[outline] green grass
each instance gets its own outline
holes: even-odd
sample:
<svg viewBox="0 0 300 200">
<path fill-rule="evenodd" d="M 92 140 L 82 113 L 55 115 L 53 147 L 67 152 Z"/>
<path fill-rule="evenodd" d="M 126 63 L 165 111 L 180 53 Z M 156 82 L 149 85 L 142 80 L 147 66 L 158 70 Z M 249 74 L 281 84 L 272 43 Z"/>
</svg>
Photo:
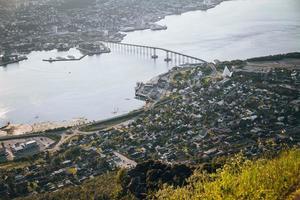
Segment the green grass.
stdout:
<svg viewBox="0 0 300 200">
<path fill-rule="evenodd" d="M 167 186 L 162 190 L 160 190 L 157 194 L 158 199 L 182 199 L 191 200 L 195 199 L 216 200 L 230 200 L 239 199 L 237 200 L 249 199 L 253 200 L 260 199 L 272 200 L 285 199 L 299 188 L 300 180 L 300 149 L 294 149 L 282 153 L 277 158 L 271 159 L 261 159 L 254 161 L 246 160 L 239 156 L 235 158 L 214 174 L 208 174 L 198 171 L 190 178 L 187 186 L 180 188 L 174 188 Z"/>
</svg>

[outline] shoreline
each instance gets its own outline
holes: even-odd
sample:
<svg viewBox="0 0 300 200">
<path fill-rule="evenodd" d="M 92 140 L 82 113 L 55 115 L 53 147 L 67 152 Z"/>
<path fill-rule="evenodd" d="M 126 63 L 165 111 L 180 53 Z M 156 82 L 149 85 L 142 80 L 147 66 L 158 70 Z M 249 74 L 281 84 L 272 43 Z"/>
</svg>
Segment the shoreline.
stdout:
<svg viewBox="0 0 300 200">
<path fill-rule="evenodd" d="M 182 13 L 180 14 L 182 14 L 190 12 L 197 12 L 201 10 L 188 10 L 190 11 L 186 11 Z M 166 17 L 172 16 L 177 14 L 170 14 L 168 15 L 167 15 L 161 19 L 157 20 L 159 21 L 162 20 Z M 222 3 L 224 2 L 222 0 L 222 2 L 216 5 L 214 6 L 217 6 L 221 4 Z M 209 7 L 209 9 L 210 9 L 210 8 Z M 126 36 L 125 35 L 125 37 L 126 37 Z"/>
<path fill-rule="evenodd" d="M 147 21 L 145 25 L 141 27 L 136 26 L 134 27 L 129 27 L 132 28 L 130 31 L 122 31 L 121 28 L 116 32 L 119 35 L 115 38 L 106 40 L 107 41 L 118 42 L 122 42 L 125 38 L 127 35 L 127 33 L 130 33 L 138 31 L 151 30 L 150 24 L 159 25 L 158 22 L 166 18 L 166 17 L 180 15 L 190 12 L 202 11 L 206 11 L 214 8 L 222 3 L 226 1 L 232 1 L 230 0 L 218 0 L 218 1 L 209 5 L 203 5 L 195 7 L 186 7 L 181 11 L 174 11 L 167 13 L 162 13 L 155 15 L 148 21 Z M 39 51 L 48 51 L 55 50 L 59 51 L 59 47 L 55 47 L 53 48 L 39 48 L 17 51 L 20 53 L 25 54 L 23 55 L 28 55 L 32 52 Z M 77 47 L 71 44 L 66 51 L 68 51 L 72 48 L 73 48 Z M 89 38 L 88 40 L 94 41 L 98 41 L 99 40 L 94 40 L 94 38 Z M 161 29 L 163 30 L 152 30 L 153 31 L 162 31 L 166 29 Z M 74 34 L 73 32 L 69 32 L 66 34 Z M 105 39 L 100 39 L 103 40 Z"/>
<path fill-rule="evenodd" d="M 89 120 L 83 117 L 79 118 L 75 118 L 72 120 L 65 120 L 57 122 L 53 121 L 42 122 L 30 124 L 11 124 L 4 128 L 8 130 L 15 129 L 16 134 L 10 134 L 7 132 L 4 136 L 3 132 L 0 128 L 0 141 L 14 139 L 30 138 L 31 137 L 59 132 L 64 132 L 74 128 L 82 132 L 88 132 L 99 131 L 116 126 L 131 120 L 146 112 L 157 104 L 163 103 L 163 98 L 166 97 L 166 91 L 162 91 L 160 95 L 156 100 L 150 101 L 146 99 L 140 99 L 144 104 L 142 107 L 129 111 L 126 113 L 111 117 L 100 120 Z M 146 84 L 165 77 L 168 79 L 172 76 L 172 74 L 178 70 L 183 70 L 186 68 L 193 67 L 195 64 L 191 64 L 187 66 L 183 65 L 181 66 L 173 66 L 168 72 L 160 74 L 152 78 L 146 82 Z M 139 100 L 138 94 L 134 97 Z M 20 130 L 17 128 L 20 127 Z M 153 84 L 155 85 L 159 83 Z"/>
<path fill-rule="evenodd" d="M 10 124 L 0 129 L 0 139 L 12 137 L 12 138 L 17 137 L 22 137 L 24 136 L 37 134 L 61 130 L 66 130 L 73 127 L 82 125 L 88 123 L 88 120 L 84 118 L 73 118 L 72 120 L 54 121 L 48 121 L 29 124 Z"/>
<path fill-rule="evenodd" d="M 36 136 L 40 134 L 44 134 L 53 132 L 62 131 L 64 132 L 75 127 L 79 130 L 83 132 L 97 131 L 102 130 L 106 128 L 114 126 L 119 125 L 134 118 L 143 113 L 147 112 L 148 109 L 154 106 L 158 103 L 163 99 L 164 95 L 161 95 L 159 99 L 156 99 L 156 101 L 150 102 L 146 100 L 139 99 L 145 103 L 142 107 L 129 111 L 126 113 L 99 120 L 89 120 L 83 117 L 78 118 L 74 118 L 70 120 L 56 121 L 49 121 L 41 122 L 30 124 L 10 124 L 4 128 L 0 129 L 0 141 L 5 140 L 13 139 L 28 138 Z M 275 63 L 272 61 L 251 61 L 250 63 L 248 58 L 242 61 L 246 62 L 252 66 L 251 70 L 257 71 L 266 69 L 265 65 L 270 63 L 273 65 L 266 68 L 273 68 L 282 67 L 282 62 L 290 58 L 285 58 L 282 60 L 280 60 Z M 20 126 L 22 130 L 15 130 L 22 133 L 14 134 L 3 133 L 3 129 L 8 128 L 8 131 L 11 127 L 13 129 Z M 159 78 L 172 72 L 172 70 L 158 75 L 152 78 L 146 82 L 147 83 Z M 285 67 L 292 67 L 295 65 L 291 64 Z M 217 73 L 212 70 L 212 75 L 215 75 Z M 246 72 L 249 67 L 244 69 Z M 234 71 L 239 71 L 239 69 L 235 69 Z M 193 67 L 193 64 L 188 65 Z M 173 69 L 177 66 L 173 66 L 172 69 Z M 249 58 L 251 59 L 258 59 L 256 58 Z M 264 62 L 264 65 L 260 64 Z M 135 96 L 136 99 L 139 96 Z M 266 56 L 269 57 L 274 57 L 272 56 Z M 265 58 L 263 57 L 257 57 L 260 58 Z M 178 67 L 181 68 L 186 68 L 184 67 Z"/>
</svg>

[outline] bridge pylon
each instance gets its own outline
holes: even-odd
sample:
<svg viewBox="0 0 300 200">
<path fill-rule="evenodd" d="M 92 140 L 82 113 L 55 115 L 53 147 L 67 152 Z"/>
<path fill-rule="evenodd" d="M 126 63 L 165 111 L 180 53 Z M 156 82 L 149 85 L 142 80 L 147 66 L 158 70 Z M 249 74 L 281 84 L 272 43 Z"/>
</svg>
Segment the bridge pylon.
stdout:
<svg viewBox="0 0 300 200">
<path fill-rule="evenodd" d="M 153 55 L 151 55 L 152 60 L 153 59 L 157 59 L 158 57 L 158 55 L 156 53 L 156 48 L 153 48 Z"/>
</svg>

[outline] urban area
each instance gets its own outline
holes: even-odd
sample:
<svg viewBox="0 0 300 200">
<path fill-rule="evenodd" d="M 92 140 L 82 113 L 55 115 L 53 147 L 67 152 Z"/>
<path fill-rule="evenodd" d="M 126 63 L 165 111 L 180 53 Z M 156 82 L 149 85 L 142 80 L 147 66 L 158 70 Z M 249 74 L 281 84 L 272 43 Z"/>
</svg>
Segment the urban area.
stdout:
<svg viewBox="0 0 300 200">
<path fill-rule="evenodd" d="M 280 155 L 300 155 L 300 53 L 296 52 L 245 59 L 226 61 L 215 60 L 210 62 L 163 48 L 125 44 L 121 42 L 128 32 L 148 29 L 152 31 L 165 30 L 169 28 L 156 22 L 169 15 L 179 15 L 187 11 L 207 10 L 220 4 L 223 0 L 119 0 L 24 0 L 0 1 L 0 67 L 4 69 L 9 65 L 29 59 L 25 56 L 34 51 L 67 51 L 74 47 L 81 52 L 81 56 L 52 57 L 42 60 L 50 63 L 60 61 L 77 61 L 86 57 L 111 52 L 114 45 L 123 45 L 116 48 L 124 48 L 128 46 L 150 52 L 149 59 L 156 61 L 159 57 L 154 53 L 159 50 L 167 54 L 163 63 L 174 64 L 167 72 L 154 77 L 144 82 L 137 82 L 134 89 L 135 98 L 145 103 L 143 107 L 105 120 L 89 121 L 85 119 L 58 125 L 53 122 L 51 127 L 45 124 L 17 127 L 10 123 L 0 124 L 0 200 L 17 199 L 124 199 L 198 199 L 207 189 L 205 183 L 220 185 L 220 193 L 227 195 L 202 199 L 282 199 L 297 189 L 294 200 L 300 199 L 299 179 L 300 161 L 299 156 L 283 164 L 283 172 L 288 167 L 297 172 L 280 175 L 277 171 L 279 167 L 269 167 L 283 159 Z M 234 189 L 259 178 L 259 174 L 264 168 L 255 168 L 262 163 L 277 173 L 278 183 L 274 184 L 280 193 L 279 197 L 269 198 L 270 190 L 260 188 L 262 192 L 252 188 L 252 192 L 241 192 L 239 198 L 233 195 Z M 235 178 L 244 173 L 244 180 L 252 179 L 247 183 L 229 180 L 231 175 Z M 187 59 L 178 64 L 171 62 L 173 58 Z M 250 171 L 253 167 L 255 172 L 254 179 Z M 257 192 L 260 198 L 251 198 Z M 185 197 L 186 191 L 194 191 Z M 267 180 L 275 177 L 267 175 Z M 105 188 L 98 191 L 94 188 Z"/>
<path fill-rule="evenodd" d="M 299 145 L 299 92 L 300 76 L 299 65 L 300 59 L 285 59 L 276 64 L 272 62 L 246 61 L 216 62 L 217 72 L 213 73 L 210 64 L 196 64 L 177 67 L 172 68 L 169 72 L 158 76 L 146 83 L 138 83 L 136 89 L 137 98 L 141 98 L 147 102 L 142 112 L 137 112 L 125 120 L 116 119 L 116 123 L 112 122 L 97 122 L 89 124 L 81 125 L 63 130 L 55 130 L 25 139 L 12 139 L 2 140 L 0 152 L 2 162 L 6 160 L 17 160 L 8 162 L 15 167 L 4 165 L 0 169 L 2 179 L 0 187 L 1 196 L 16 197 L 30 194 L 57 190 L 63 187 L 80 184 L 85 180 L 118 168 L 134 168 L 138 163 L 148 160 L 159 160 L 165 163 L 194 164 L 209 162 L 223 156 L 231 155 L 241 152 L 250 157 L 257 157 L 265 153 L 275 153 L 289 146 Z M 285 68 L 280 67 L 285 64 Z"/>
</svg>

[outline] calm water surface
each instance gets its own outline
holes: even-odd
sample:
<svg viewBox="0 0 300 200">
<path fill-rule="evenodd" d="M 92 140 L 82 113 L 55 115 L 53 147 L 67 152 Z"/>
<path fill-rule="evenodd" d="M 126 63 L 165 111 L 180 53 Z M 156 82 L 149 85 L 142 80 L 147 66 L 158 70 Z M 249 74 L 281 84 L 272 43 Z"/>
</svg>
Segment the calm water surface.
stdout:
<svg viewBox="0 0 300 200">
<path fill-rule="evenodd" d="M 172 64 L 166 66 L 161 57 L 155 62 L 149 59 L 149 55 L 133 54 L 122 52 L 114 52 L 106 55 L 87 57 L 78 62 L 68 62 L 46 63 L 42 59 L 53 57 L 71 55 L 79 56 L 81 54 L 73 48 L 70 52 L 33 52 L 28 55 L 29 60 L 0 69 L 0 124 L 9 121 L 16 123 L 30 123 L 46 121 L 61 121 L 84 116 L 90 120 L 102 119 L 125 113 L 129 111 L 142 106 L 143 102 L 134 99 L 134 88 L 137 81 L 145 81 L 156 75 L 165 72 L 172 67 Z M 213 9 L 206 11 L 198 11 L 186 13 L 180 16 L 169 16 L 158 23 L 168 25 L 168 31 L 139 31 L 128 34 L 124 42 L 164 47 L 211 61 L 215 59 L 225 60 L 296 51 L 300 51 L 300 0 L 237 0 L 225 2 Z"/>
<path fill-rule="evenodd" d="M 154 32 L 148 30 L 144 31 L 140 31 L 130 34 L 125 38 L 125 42 L 141 44 L 149 44 L 153 46 L 159 46 L 179 51 L 211 61 L 218 59 L 222 60 L 242 58 L 296 51 L 300 50 L 300 0 L 234 0 L 225 2 L 214 8 L 207 11 L 199 11 L 189 12 L 179 16 L 169 16 L 158 23 L 169 26 L 167 31 Z"/>
</svg>

